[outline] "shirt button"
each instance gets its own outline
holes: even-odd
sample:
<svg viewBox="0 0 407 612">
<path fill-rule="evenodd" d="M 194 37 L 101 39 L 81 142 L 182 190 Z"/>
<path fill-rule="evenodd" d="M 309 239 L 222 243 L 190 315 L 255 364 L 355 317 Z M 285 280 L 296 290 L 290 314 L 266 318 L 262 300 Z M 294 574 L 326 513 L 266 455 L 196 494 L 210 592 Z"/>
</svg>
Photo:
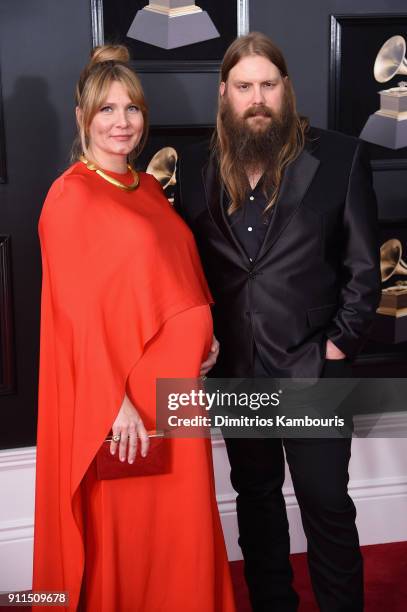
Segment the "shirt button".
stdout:
<svg viewBox="0 0 407 612">
<path fill-rule="evenodd" d="M 252 201 L 254 200 L 254 196 L 252 195 L 248 198 Z"/>
<path fill-rule="evenodd" d="M 249 233 L 250 232 L 254 229 L 250 226 L 248 228 Z"/>
<path fill-rule="evenodd" d="M 249 259 L 251 263 L 253 260 L 250 256 Z"/>
</svg>

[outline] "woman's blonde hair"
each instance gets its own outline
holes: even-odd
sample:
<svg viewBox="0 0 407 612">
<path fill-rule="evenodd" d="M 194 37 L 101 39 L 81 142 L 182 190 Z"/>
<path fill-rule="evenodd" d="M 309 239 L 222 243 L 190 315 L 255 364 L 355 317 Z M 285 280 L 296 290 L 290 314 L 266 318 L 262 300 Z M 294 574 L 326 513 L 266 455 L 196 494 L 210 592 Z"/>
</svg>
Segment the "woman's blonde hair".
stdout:
<svg viewBox="0 0 407 612">
<path fill-rule="evenodd" d="M 87 156 L 89 144 L 89 128 L 94 117 L 106 100 L 110 87 L 114 81 L 121 83 L 126 89 L 130 99 L 140 110 L 144 118 L 143 134 L 136 148 L 129 156 L 130 163 L 134 161 L 143 149 L 148 135 L 148 111 L 142 86 L 138 77 L 129 65 L 130 56 L 126 47 L 122 45 L 102 45 L 94 48 L 89 62 L 82 72 L 76 87 L 76 103 L 80 111 L 80 119 L 77 123 L 78 133 L 72 148 L 71 161 L 77 161 L 81 155 Z"/>
</svg>

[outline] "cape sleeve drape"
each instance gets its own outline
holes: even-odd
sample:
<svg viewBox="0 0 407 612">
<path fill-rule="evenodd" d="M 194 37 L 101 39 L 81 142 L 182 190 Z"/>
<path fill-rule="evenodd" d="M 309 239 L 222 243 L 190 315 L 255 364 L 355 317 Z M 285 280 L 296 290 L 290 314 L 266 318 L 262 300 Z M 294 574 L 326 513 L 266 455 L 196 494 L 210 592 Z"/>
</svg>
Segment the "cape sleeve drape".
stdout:
<svg viewBox="0 0 407 612">
<path fill-rule="evenodd" d="M 43 267 L 38 438 L 34 567 L 34 590 L 68 590 L 70 597 L 70 609 L 75 609 L 78 601 L 84 562 L 80 482 L 116 418 L 124 396 L 128 375 L 142 354 L 145 346 L 169 317 L 189 307 L 211 301 L 195 252 L 188 239 L 179 242 L 174 251 L 174 237 L 169 237 L 167 253 L 165 243 L 158 253 L 150 226 L 133 222 L 134 212 L 131 207 L 103 204 L 95 194 L 87 178 L 77 174 L 66 174 L 55 182 L 45 202 L 39 225 Z M 177 231 L 179 222 L 163 198 L 160 187 L 145 177 L 150 192 L 146 196 L 160 201 L 159 210 L 168 226 L 168 232 Z M 184 270 L 186 261 L 193 275 L 176 283 L 177 265 Z"/>
</svg>

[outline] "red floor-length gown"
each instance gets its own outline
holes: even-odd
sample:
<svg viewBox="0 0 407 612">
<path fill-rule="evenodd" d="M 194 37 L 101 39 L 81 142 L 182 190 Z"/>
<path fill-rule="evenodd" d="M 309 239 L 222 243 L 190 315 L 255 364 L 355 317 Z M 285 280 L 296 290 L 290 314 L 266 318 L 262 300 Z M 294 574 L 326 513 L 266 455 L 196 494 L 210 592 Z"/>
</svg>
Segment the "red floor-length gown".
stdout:
<svg viewBox="0 0 407 612">
<path fill-rule="evenodd" d="M 53 184 L 43 208 L 40 223 L 43 272 L 40 375 L 33 589 L 44 591 L 68 591 L 70 599 L 69 609 L 93 612 L 234 612 L 234 603 L 225 548 L 215 499 L 210 442 L 206 439 L 171 439 L 172 466 L 170 474 L 98 482 L 95 476 L 94 457 L 114 422 L 126 391 L 142 415 L 147 428 L 155 428 L 155 381 L 157 377 L 197 377 L 201 362 L 207 355 L 213 334 L 209 305 L 211 300 L 192 235 L 168 203 L 158 183 L 149 175 L 141 174 L 140 186 L 133 192 L 122 191 L 77 162 Z M 132 175 L 111 175 L 130 184 Z"/>
</svg>

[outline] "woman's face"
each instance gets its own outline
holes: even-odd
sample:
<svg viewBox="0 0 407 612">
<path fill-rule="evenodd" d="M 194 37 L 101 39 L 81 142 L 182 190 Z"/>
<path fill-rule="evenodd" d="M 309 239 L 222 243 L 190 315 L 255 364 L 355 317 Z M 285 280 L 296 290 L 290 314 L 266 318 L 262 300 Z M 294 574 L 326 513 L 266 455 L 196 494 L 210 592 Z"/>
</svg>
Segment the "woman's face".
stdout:
<svg viewBox="0 0 407 612">
<path fill-rule="evenodd" d="M 104 103 L 94 116 L 89 127 L 89 144 L 88 148 L 94 160 L 106 165 L 112 158 L 125 157 L 133 151 L 139 142 L 143 133 L 144 121 L 142 112 L 130 99 L 126 89 L 119 81 L 114 81 L 111 85 Z"/>
</svg>

